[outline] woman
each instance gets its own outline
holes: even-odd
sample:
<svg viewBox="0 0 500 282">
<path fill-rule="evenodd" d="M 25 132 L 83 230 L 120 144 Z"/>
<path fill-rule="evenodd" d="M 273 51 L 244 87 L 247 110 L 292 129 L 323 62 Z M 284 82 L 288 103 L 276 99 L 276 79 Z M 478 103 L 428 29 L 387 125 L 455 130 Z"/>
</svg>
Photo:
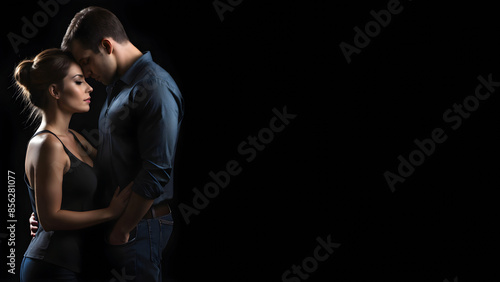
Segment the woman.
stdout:
<svg viewBox="0 0 500 282">
<path fill-rule="evenodd" d="M 83 233 L 82 229 L 117 218 L 123 211 L 130 195 L 130 187 L 120 193 L 118 187 L 108 208 L 100 209 L 93 209 L 93 198 L 96 191 L 97 182 L 92 159 L 96 154 L 96 150 L 79 134 L 68 128 L 73 113 L 86 113 L 90 108 L 90 93 L 94 90 L 86 82 L 81 68 L 70 55 L 58 49 L 48 49 L 40 53 L 32 60 L 24 60 L 16 67 L 14 76 L 22 96 L 36 115 L 41 116 L 42 123 L 28 144 L 25 162 L 25 179 L 28 185 L 31 203 L 38 216 L 39 227 L 26 252 L 21 267 L 21 281 L 77 281 L 82 268 L 83 240 Z"/>
</svg>

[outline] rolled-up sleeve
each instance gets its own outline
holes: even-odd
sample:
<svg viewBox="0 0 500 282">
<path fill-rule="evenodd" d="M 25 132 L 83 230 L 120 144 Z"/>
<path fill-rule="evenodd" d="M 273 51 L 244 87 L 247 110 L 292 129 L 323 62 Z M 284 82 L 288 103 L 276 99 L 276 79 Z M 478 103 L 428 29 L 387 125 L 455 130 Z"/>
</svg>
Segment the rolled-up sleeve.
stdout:
<svg viewBox="0 0 500 282">
<path fill-rule="evenodd" d="M 180 121 L 182 106 L 182 100 L 176 95 L 171 90 L 166 82 L 157 78 L 151 78 L 136 85 L 131 93 L 129 102 L 136 124 L 136 136 L 142 164 L 141 168 L 134 180 L 133 191 L 145 198 L 154 199 L 160 196 L 163 192 L 163 187 L 168 183 L 171 178 L 177 140 L 177 136 L 179 132 Z"/>
</svg>

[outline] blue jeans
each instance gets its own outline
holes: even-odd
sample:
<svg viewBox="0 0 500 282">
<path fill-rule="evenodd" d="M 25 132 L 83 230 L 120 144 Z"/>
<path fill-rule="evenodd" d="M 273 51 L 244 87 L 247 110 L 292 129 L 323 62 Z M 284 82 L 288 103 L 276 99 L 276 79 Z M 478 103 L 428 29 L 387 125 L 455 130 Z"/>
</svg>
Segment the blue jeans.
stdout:
<svg viewBox="0 0 500 282">
<path fill-rule="evenodd" d="M 45 262 L 41 260 L 24 257 L 21 264 L 20 273 L 20 282 L 32 282 L 36 281 L 43 282 L 51 282 L 55 281 L 68 282 L 78 282 L 78 275 L 74 272 L 65 268 L 54 265 L 50 263 Z"/>
<path fill-rule="evenodd" d="M 128 242 L 122 245 L 106 245 L 106 256 L 111 268 L 111 276 L 117 281 L 137 281 L 142 282 L 146 281 L 150 282 L 158 281 L 162 281 L 161 272 L 161 265 L 162 253 L 165 248 L 173 230 L 173 219 L 171 214 L 152 219 L 144 219 L 140 221 L 136 228 L 135 236 L 131 237 Z"/>
</svg>

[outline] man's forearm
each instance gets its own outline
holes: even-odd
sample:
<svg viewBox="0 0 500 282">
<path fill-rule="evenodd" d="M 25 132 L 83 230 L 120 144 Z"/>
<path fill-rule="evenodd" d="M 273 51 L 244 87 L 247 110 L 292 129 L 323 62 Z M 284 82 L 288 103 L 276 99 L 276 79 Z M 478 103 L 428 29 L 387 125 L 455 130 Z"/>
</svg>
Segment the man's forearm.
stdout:
<svg viewBox="0 0 500 282">
<path fill-rule="evenodd" d="M 126 208 L 124 212 L 121 216 L 117 221 L 111 233 L 110 238 L 110 244 L 122 244 L 128 242 L 128 235 L 139 222 L 151 207 L 154 201 L 153 199 L 147 199 L 134 192 L 133 191 L 130 199 Z"/>
</svg>

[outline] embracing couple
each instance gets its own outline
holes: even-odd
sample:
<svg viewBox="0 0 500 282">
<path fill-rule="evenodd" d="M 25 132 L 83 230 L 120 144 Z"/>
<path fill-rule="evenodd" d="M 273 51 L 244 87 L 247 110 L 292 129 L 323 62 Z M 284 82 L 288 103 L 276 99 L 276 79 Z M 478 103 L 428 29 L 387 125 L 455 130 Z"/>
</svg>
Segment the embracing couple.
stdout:
<svg viewBox="0 0 500 282">
<path fill-rule="evenodd" d="M 173 195 L 173 168 L 177 139 L 183 115 L 183 99 L 176 84 L 170 75 L 153 61 L 150 52 L 143 53 L 130 42 L 119 19 L 108 10 L 98 7 L 88 7 L 77 13 L 72 20 L 62 41 L 61 48 L 44 50 L 31 60 L 23 60 L 15 69 L 14 76 L 21 95 L 37 116 L 41 116 L 41 123 L 28 144 L 25 162 L 25 177 L 34 214 L 30 220 L 32 231 L 36 230 L 21 264 L 21 281 L 81 281 L 88 278 L 93 280 L 108 279 L 132 281 L 161 281 L 161 257 L 172 231 L 173 221 L 168 201 Z M 93 88 L 84 79 L 90 76 L 106 86 L 107 98 L 99 116 L 99 146 L 96 150 L 83 136 L 68 128 L 72 115 L 89 111 Z M 92 273 L 99 268 L 99 274 Z"/>
</svg>

